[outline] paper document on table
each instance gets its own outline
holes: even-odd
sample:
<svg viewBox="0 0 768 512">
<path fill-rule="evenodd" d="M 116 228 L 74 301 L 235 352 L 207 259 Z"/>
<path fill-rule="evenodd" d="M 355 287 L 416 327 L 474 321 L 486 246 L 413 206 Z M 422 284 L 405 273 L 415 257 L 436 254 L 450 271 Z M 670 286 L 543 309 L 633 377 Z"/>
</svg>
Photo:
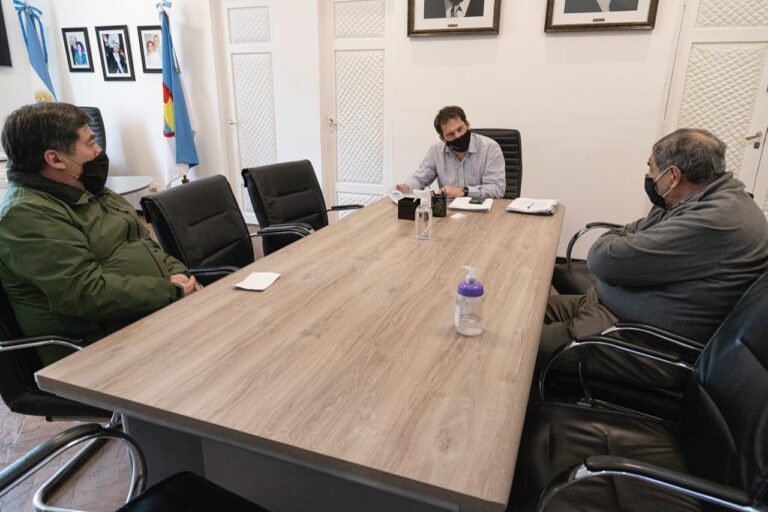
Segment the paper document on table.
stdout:
<svg viewBox="0 0 768 512">
<path fill-rule="evenodd" d="M 247 290 L 256 291 L 262 291 L 268 288 L 280 275 L 279 273 L 269 272 L 255 272 L 250 274 L 247 278 L 235 285 L 235 287 Z"/>
<path fill-rule="evenodd" d="M 396 189 L 393 189 L 388 192 L 388 196 L 394 204 L 398 204 L 399 200 L 405 198 L 413 198 L 416 196 L 412 193 L 404 193 Z"/>
<path fill-rule="evenodd" d="M 482 203 L 478 204 L 474 204 L 470 203 L 471 199 L 470 197 L 460 197 L 453 200 L 453 202 L 449 205 L 449 209 L 469 211 L 490 211 L 493 203 L 493 199 L 489 198 L 485 199 Z"/>
<path fill-rule="evenodd" d="M 555 199 L 538 199 L 524 198 L 520 197 L 515 199 L 507 206 L 506 211 L 529 214 L 552 215 L 554 212 L 559 201 Z"/>
</svg>

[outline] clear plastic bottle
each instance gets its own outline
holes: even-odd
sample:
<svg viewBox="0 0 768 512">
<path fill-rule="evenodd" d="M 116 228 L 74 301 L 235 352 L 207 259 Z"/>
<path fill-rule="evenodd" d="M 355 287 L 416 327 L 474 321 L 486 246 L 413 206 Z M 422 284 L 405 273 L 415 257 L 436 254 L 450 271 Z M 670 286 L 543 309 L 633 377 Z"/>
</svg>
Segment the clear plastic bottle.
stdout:
<svg viewBox="0 0 768 512">
<path fill-rule="evenodd" d="M 467 277 L 458 285 L 454 322 L 455 329 L 460 334 L 466 336 L 477 336 L 483 332 L 483 318 L 482 313 L 484 289 L 482 284 L 477 280 L 475 268 L 470 266 L 463 266 L 467 271 Z"/>
<path fill-rule="evenodd" d="M 422 240 L 431 238 L 432 217 L 431 198 L 431 193 L 429 189 L 424 189 L 420 195 L 420 203 L 417 207 L 415 213 L 415 228 L 416 238 Z"/>
</svg>

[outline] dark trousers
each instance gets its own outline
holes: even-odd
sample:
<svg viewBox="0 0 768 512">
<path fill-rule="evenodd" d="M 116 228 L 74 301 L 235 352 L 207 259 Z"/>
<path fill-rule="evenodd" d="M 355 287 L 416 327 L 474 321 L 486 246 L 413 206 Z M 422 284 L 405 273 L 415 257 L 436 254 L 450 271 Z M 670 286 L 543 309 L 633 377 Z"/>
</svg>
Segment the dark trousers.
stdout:
<svg viewBox="0 0 768 512">
<path fill-rule="evenodd" d="M 614 325 L 619 319 L 603 306 L 600 302 L 594 287 L 584 295 L 554 295 L 549 297 L 536 363 L 537 371 L 544 367 L 558 348 L 570 342 L 571 338 L 595 335 Z M 633 356 L 625 352 L 598 347 L 585 348 L 578 352 L 558 357 L 555 367 L 558 371 L 576 372 L 579 356 L 587 351 L 589 355 L 585 357 L 590 375 L 613 379 L 632 384 L 676 389 L 680 387 L 688 374 L 676 368 Z M 631 336 L 623 336 L 637 346 L 664 349 L 650 340 Z"/>
</svg>

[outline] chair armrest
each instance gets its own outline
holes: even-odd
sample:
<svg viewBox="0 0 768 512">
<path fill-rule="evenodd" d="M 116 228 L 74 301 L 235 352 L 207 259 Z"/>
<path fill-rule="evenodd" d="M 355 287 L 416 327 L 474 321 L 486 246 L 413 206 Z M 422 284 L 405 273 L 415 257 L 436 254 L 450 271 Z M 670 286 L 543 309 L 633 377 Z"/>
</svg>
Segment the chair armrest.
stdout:
<svg viewBox="0 0 768 512">
<path fill-rule="evenodd" d="M 211 284 L 219 279 L 240 269 L 234 266 L 221 266 L 219 267 L 214 267 L 194 268 L 188 269 L 188 273 L 196 278 L 196 279 L 201 285 L 206 286 Z"/>
<path fill-rule="evenodd" d="M 690 362 L 685 361 L 678 355 L 638 346 L 628 342 L 605 336 L 589 336 L 574 339 L 567 344 L 561 347 L 554 353 L 541 371 L 539 377 L 539 396 L 542 401 L 546 400 L 545 391 L 546 378 L 553 365 L 559 357 L 571 350 L 578 349 L 582 347 L 599 346 L 631 354 L 635 356 L 656 361 L 660 363 L 677 367 L 692 372 L 693 366 Z M 589 394 L 586 388 L 585 393 Z"/>
<path fill-rule="evenodd" d="M 22 338 L 12 340 L 0 341 L 0 352 L 33 348 L 42 346 L 53 345 L 63 346 L 71 349 L 75 351 L 81 350 L 83 341 L 61 336 L 42 336 Z"/>
<path fill-rule="evenodd" d="M 617 229 L 622 227 L 622 225 L 613 223 L 603 222 L 593 222 L 588 224 L 576 233 L 569 241 L 566 252 L 566 263 L 572 263 L 572 250 L 578 239 L 589 231 L 596 229 Z"/>
<path fill-rule="evenodd" d="M 584 463 L 568 470 L 555 477 L 542 494 L 536 509 L 543 512 L 551 499 L 561 490 L 580 481 L 591 478 L 610 477 L 629 478 L 642 481 L 651 485 L 682 494 L 716 505 L 739 511 L 763 512 L 767 510 L 764 504 L 753 501 L 747 493 L 739 489 L 724 485 L 677 471 L 630 459 L 613 456 L 600 455 L 586 458 Z"/>
<path fill-rule="evenodd" d="M 111 428 L 107 428 L 95 423 L 79 425 L 72 427 L 57 434 L 35 447 L 19 459 L 0 471 L 0 496 L 2 496 L 61 453 L 85 441 L 102 438 L 111 438 L 120 440 L 128 446 L 133 477 L 129 491 L 128 498 L 132 498 L 144 490 L 146 481 L 145 474 L 145 458 L 140 448 L 132 438 L 121 431 Z"/>
<path fill-rule="evenodd" d="M 652 337 L 656 340 L 670 343 L 678 347 L 693 352 L 697 357 L 704 348 L 705 344 L 657 327 L 646 324 L 629 322 L 617 322 L 614 326 L 601 332 L 602 335 L 625 332 L 638 332 L 646 334 Z"/>
<path fill-rule="evenodd" d="M 304 237 L 314 232 L 314 230 L 311 225 L 304 223 L 292 223 L 290 224 L 276 224 L 259 229 L 256 233 L 251 234 L 251 237 L 257 236 L 266 237 L 264 236 L 287 235 L 292 235 L 300 237 Z"/>
<path fill-rule="evenodd" d="M 349 204 L 347 205 L 335 205 L 330 208 L 331 209 L 326 210 L 327 212 L 336 211 L 348 210 L 355 209 L 360 209 L 364 208 L 365 205 L 357 204 Z"/>
</svg>

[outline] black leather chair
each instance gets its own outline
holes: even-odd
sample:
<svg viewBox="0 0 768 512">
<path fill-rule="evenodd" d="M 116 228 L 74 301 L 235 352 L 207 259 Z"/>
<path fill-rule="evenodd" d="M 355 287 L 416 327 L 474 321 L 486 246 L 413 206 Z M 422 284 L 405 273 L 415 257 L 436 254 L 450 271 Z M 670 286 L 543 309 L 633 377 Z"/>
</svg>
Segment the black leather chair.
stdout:
<svg viewBox="0 0 768 512">
<path fill-rule="evenodd" d="M 768 490 L 768 314 L 768 274 L 764 274 L 748 290 L 709 342 L 691 370 L 682 399 L 680 421 L 676 424 L 656 420 L 640 415 L 552 402 L 534 403 L 528 410 L 508 511 L 550 510 L 558 512 L 604 510 L 677 511 L 723 510 L 723 506 L 733 510 L 767 511 Z M 652 351 L 633 348 L 634 353 L 673 365 L 680 365 L 679 357 Z M 623 351 L 628 348 L 596 337 L 596 342 Z"/>
<path fill-rule="evenodd" d="M 476 133 L 490 138 L 494 140 L 500 145 L 505 160 L 506 182 L 506 186 L 504 198 L 509 199 L 519 198 L 521 194 L 522 172 L 522 162 L 521 139 L 519 131 L 512 129 L 473 129 L 472 131 Z"/>
<path fill-rule="evenodd" d="M 259 225 L 262 229 L 281 224 L 304 224 L 316 231 L 328 225 L 327 212 L 362 208 L 364 205 L 338 205 L 326 210 L 326 204 L 310 160 L 301 160 L 245 169 L 241 172 Z M 297 235 L 267 237 L 262 239 L 264 254 L 267 255 L 297 240 Z"/>
<path fill-rule="evenodd" d="M 146 481 L 144 456 L 140 448 L 130 436 L 120 431 L 94 424 L 87 424 L 74 427 L 60 433 L 37 446 L 24 456 L 0 471 L 0 497 L 31 475 L 57 455 L 82 442 L 96 440 L 117 439 L 126 445 L 131 462 L 132 478 L 125 505 L 119 508 L 117 512 L 268 512 L 267 510 L 226 490 L 195 474 L 187 472 L 174 475 L 145 490 Z M 67 511 L 68 509 L 57 508 L 56 511 Z"/>
<path fill-rule="evenodd" d="M 88 124 L 95 136 L 97 144 L 106 152 L 106 138 L 104 122 L 99 108 L 95 107 L 81 106 L 80 108 L 90 116 L 91 120 Z"/>
<path fill-rule="evenodd" d="M 254 255 L 251 237 L 290 233 L 303 237 L 310 231 L 300 226 L 277 226 L 250 234 L 228 182 L 225 177 L 218 175 L 189 182 L 153 195 L 141 197 L 140 203 L 146 220 L 151 223 L 160 244 L 166 252 L 183 262 L 201 283 L 207 284 L 253 262 Z"/>
</svg>

